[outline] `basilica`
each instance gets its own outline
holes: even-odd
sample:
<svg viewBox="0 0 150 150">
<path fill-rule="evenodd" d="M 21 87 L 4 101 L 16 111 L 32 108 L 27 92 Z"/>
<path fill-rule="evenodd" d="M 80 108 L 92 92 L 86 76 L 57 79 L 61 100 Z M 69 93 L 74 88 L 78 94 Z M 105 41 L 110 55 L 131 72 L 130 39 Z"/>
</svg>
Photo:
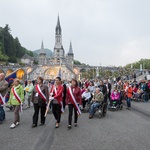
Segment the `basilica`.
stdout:
<svg viewBox="0 0 150 150">
<path fill-rule="evenodd" d="M 63 47 L 62 40 L 62 28 L 61 28 L 59 16 L 58 17 L 57 22 L 55 30 L 55 42 L 54 46 L 53 55 L 49 58 L 47 57 L 45 52 L 44 47 L 43 40 L 42 42 L 40 52 L 38 58 L 39 65 L 35 67 L 32 71 L 28 73 L 28 78 L 34 79 L 38 76 L 42 76 L 46 79 L 53 79 L 57 76 L 61 76 L 61 78 L 65 80 L 67 79 L 71 80 L 73 78 L 77 78 L 78 74 L 78 72 L 74 67 L 74 55 L 72 47 L 72 43 L 70 41 L 69 49 L 67 53 L 65 55 L 65 51 Z"/>
</svg>

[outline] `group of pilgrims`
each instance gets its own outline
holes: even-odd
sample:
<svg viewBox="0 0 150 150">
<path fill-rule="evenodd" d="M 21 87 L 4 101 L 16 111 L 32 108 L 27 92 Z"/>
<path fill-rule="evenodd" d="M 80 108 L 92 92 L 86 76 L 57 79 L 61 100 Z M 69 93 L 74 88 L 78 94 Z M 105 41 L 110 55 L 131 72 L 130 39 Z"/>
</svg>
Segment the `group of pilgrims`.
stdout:
<svg viewBox="0 0 150 150">
<path fill-rule="evenodd" d="M 38 126 L 44 126 L 45 122 L 48 111 L 51 110 L 56 121 L 55 124 L 55 128 L 59 128 L 61 120 L 61 116 L 67 108 L 68 116 L 68 124 L 67 129 L 71 129 L 73 123 L 75 127 L 77 127 L 78 117 L 83 112 L 85 112 L 86 105 L 90 103 L 90 107 L 88 111 L 89 113 L 89 119 L 93 118 L 95 112 L 94 110 L 103 102 L 109 104 L 111 100 L 111 95 L 112 93 L 116 95 L 116 91 L 120 93 L 120 99 L 123 99 L 123 95 L 125 95 L 127 102 L 127 108 L 130 109 L 131 107 L 132 87 L 127 81 L 123 83 L 121 80 L 117 82 L 115 86 L 114 85 L 112 89 L 112 85 L 107 78 L 105 81 L 101 80 L 91 80 L 85 79 L 80 82 L 75 79 L 67 82 L 66 81 L 62 81 L 60 77 L 56 77 L 54 81 L 50 81 L 46 82 L 41 76 L 37 77 L 36 81 L 34 82 L 30 80 L 27 81 L 26 86 L 23 87 L 20 80 L 16 78 L 12 82 L 8 83 L 5 79 L 5 75 L 2 73 L 0 73 L 0 105 L 1 113 L 3 110 L 3 118 L 0 113 L 0 125 L 5 118 L 5 112 L 3 107 L 6 106 L 13 109 L 14 113 L 14 118 L 10 127 L 12 129 L 16 128 L 20 123 L 20 112 L 22 111 L 22 107 L 25 100 L 25 95 L 27 95 L 28 108 L 30 107 L 30 103 L 33 103 L 34 112 L 31 127 L 34 128 Z M 72 120 L 74 111 L 74 123 Z M 38 123 L 39 117 L 40 115 L 40 123 Z"/>
</svg>

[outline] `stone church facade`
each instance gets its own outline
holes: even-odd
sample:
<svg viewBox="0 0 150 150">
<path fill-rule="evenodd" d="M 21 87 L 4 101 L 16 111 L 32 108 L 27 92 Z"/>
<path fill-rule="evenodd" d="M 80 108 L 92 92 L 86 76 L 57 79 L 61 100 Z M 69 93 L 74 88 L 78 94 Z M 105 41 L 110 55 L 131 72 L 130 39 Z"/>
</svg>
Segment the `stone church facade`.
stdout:
<svg viewBox="0 0 150 150">
<path fill-rule="evenodd" d="M 78 78 L 78 74 L 76 69 L 74 67 L 74 55 L 72 47 L 72 43 L 70 42 L 69 50 L 66 55 L 63 47 L 62 40 L 62 30 L 61 28 L 59 16 L 58 15 L 57 24 L 55 30 L 55 43 L 53 52 L 53 56 L 51 58 L 47 58 L 46 54 L 44 51 L 44 45 L 42 40 L 41 49 L 39 55 L 39 65 L 34 68 L 28 75 L 29 78 L 32 79 L 36 79 L 38 75 L 39 76 L 43 76 L 46 79 L 53 79 L 58 76 L 59 76 L 64 80 L 70 80 L 73 78 Z"/>
</svg>

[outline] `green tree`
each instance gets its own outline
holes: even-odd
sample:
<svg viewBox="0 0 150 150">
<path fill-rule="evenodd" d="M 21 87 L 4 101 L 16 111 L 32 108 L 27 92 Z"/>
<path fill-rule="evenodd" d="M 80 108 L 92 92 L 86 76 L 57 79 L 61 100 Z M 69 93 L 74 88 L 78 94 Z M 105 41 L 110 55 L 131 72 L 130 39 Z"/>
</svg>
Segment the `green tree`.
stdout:
<svg viewBox="0 0 150 150">
<path fill-rule="evenodd" d="M 8 61 L 12 63 L 17 63 L 17 58 L 14 56 L 10 56 L 12 57 L 9 57 Z"/>
<path fill-rule="evenodd" d="M 77 65 L 81 65 L 81 62 L 77 61 L 79 60 L 74 60 L 74 64 Z"/>
<path fill-rule="evenodd" d="M 6 26 L 4 28 L 0 27 L 0 60 L 4 60 L 5 61 L 7 60 L 11 62 L 16 62 L 18 58 L 19 59 L 25 54 L 27 54 L 33 57 L 33 52 L 26 49 L 27 48 L 22 47 L 19 41 L 19 38 L 18 37 L 14 38 L 13 37 L 10 32 L 11 31 L 9 26 L 7 23 Z"/>
</svg>

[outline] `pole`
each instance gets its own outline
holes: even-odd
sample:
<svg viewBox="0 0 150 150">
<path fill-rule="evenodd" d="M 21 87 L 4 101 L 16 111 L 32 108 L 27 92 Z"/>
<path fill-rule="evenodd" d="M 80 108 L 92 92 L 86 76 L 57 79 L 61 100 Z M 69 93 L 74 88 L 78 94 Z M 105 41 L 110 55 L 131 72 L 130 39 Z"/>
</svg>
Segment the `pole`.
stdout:
<svg viewBox="0 0 150 150">
<path fill-rule="evenodd" d="M 48 112 L 51 100 L 49 98 L 49 101 L 47 105 L 46 111 L 44 116 L 46 117 Z"/>
<path fill-rule="evenodd" d="M 93 80 L 94 78 L 94 65 L 93 67 Z"/>
</svg>

